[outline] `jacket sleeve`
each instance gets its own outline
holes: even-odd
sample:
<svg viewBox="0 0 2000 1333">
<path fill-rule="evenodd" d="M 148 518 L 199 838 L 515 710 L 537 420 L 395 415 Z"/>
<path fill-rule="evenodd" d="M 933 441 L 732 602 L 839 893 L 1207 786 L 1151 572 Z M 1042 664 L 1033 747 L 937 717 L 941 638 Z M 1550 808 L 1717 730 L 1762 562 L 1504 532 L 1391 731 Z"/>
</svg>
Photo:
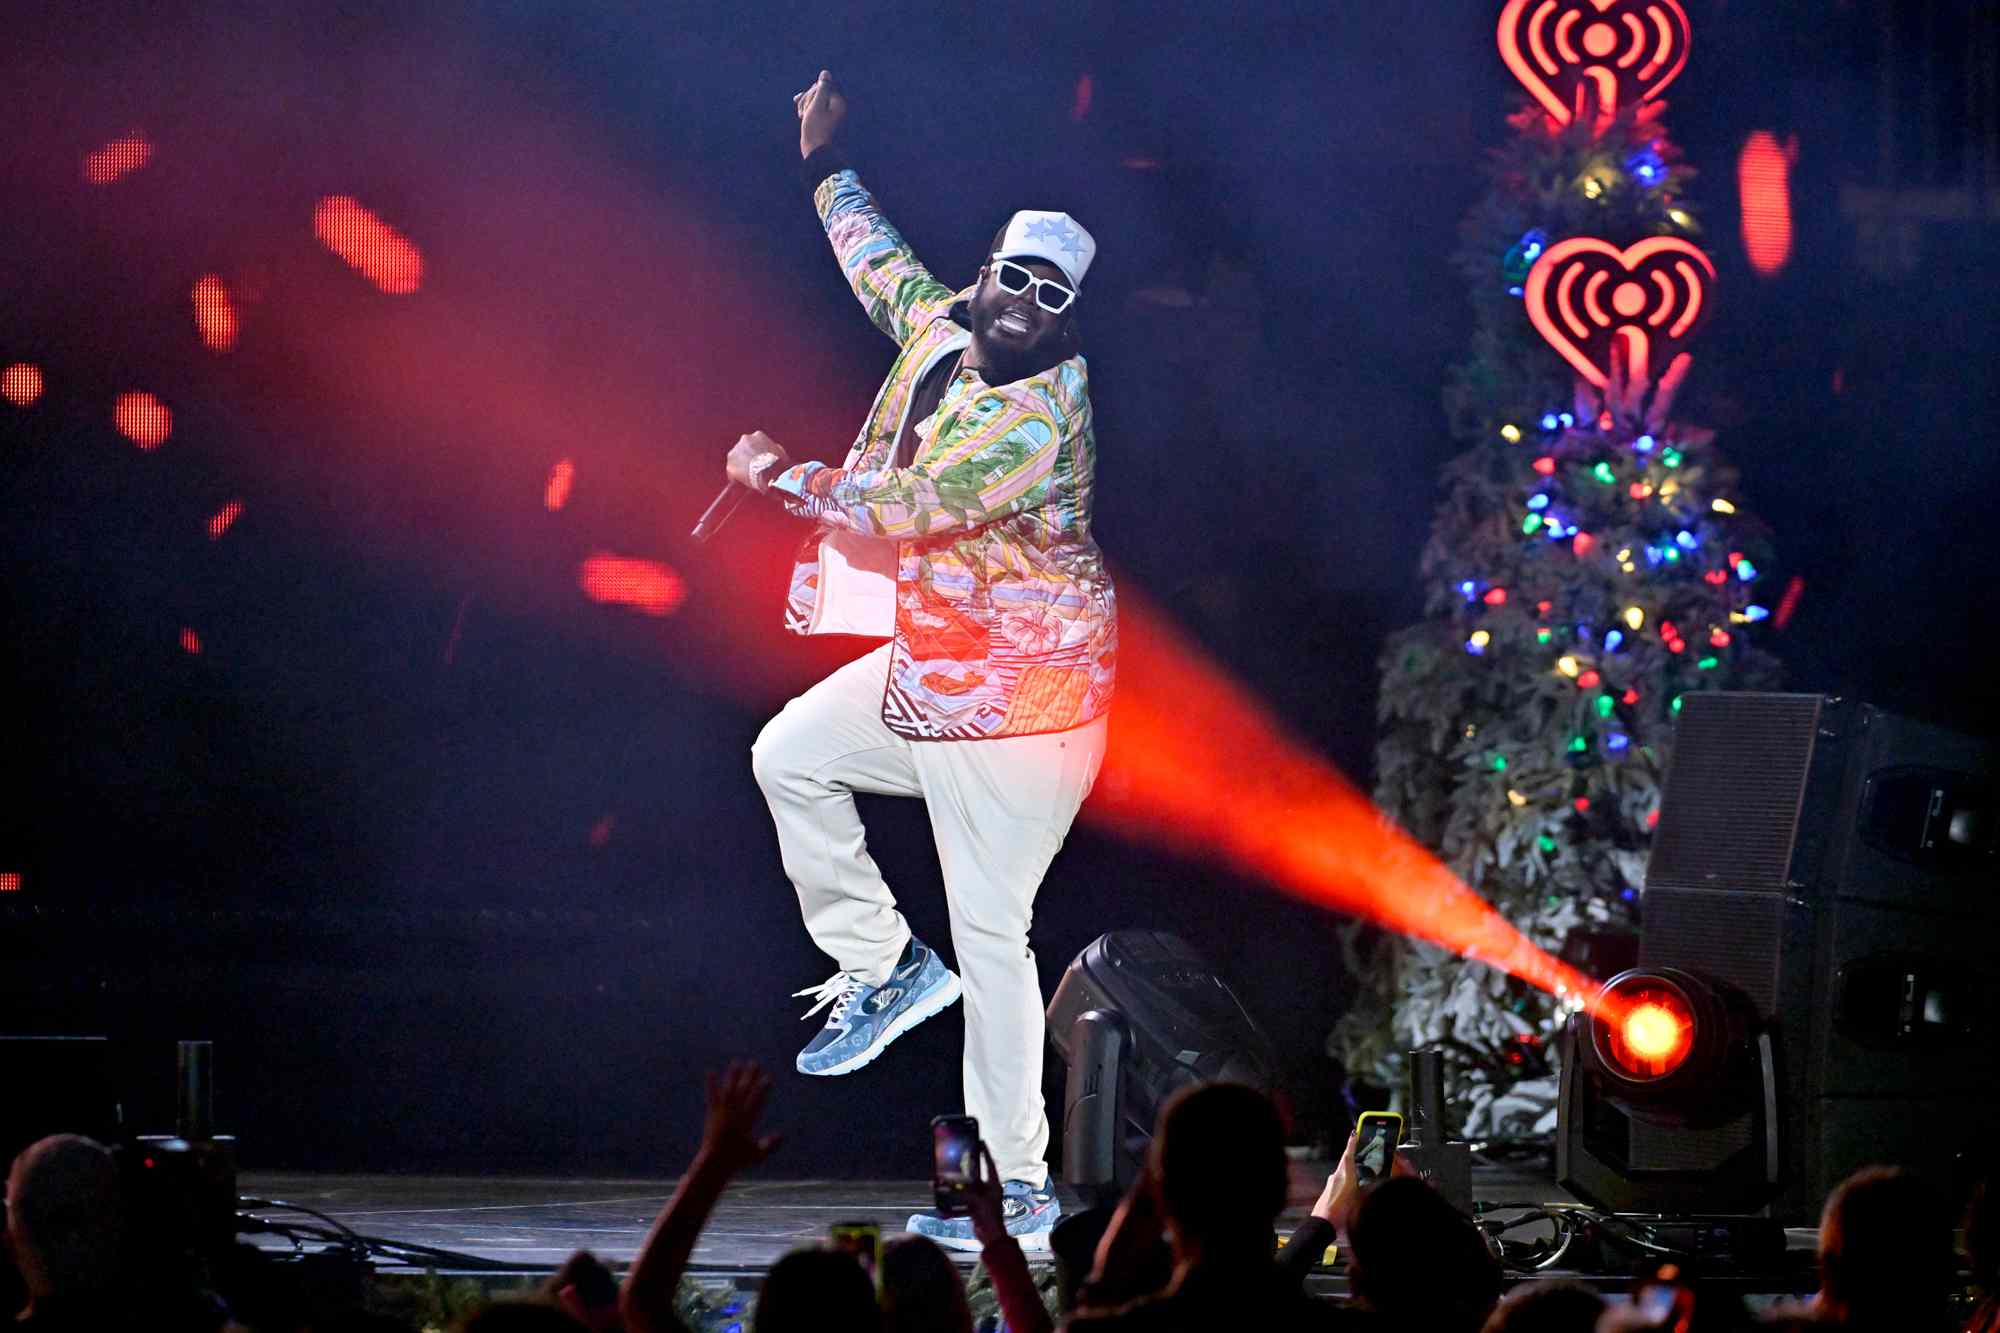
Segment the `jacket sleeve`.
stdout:
<svg viewBox="0 0 2000 1333">
<path fill-rule="evenodd" d="M 814 202 L 842 271 L 872 322 L 900 345 L 906 345 L 925 323 L 953 300 L 955 292 L 934 277 L 917 259 L 899 233 L 884 216 L 854 170 L 843 168 L 823 177 L 814 190 Z"/>
<path fill-rule="evenodd" d="M 924 537 L 977 528 L 1043 504 L 1055 480 L 1074 419 L 1058 419 L 1049 401 L 1030 389 L 1012 386 L 970 394 L 941 421 L 930 445 L 911 467 L 855 470 L 811 462 L 796 464 L 771 480 L 768 486 L 797 514 L 867 535 L 886 537 Z"/>
</svg>

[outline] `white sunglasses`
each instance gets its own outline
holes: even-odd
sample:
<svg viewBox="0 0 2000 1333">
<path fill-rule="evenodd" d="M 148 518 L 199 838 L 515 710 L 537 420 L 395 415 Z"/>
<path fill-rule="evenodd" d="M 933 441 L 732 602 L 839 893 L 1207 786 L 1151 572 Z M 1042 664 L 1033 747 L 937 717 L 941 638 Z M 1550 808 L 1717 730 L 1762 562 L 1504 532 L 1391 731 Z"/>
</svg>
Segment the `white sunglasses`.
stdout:
<svg viewBox="0 0 2000 1333">
<path fill-rule="evenodd" d="M 991 256 L 995 281 L 1002 291 L 1014 296 L 1033 289 L 1035 303 L 1039 308 L 1053 314 L 1059 314 L 1066 310 L 1076 297 L 1076 292 L 1071 288 L 1054 280 L 1038 277 L 1025 267 L 997 256 Z"/>
</svg>

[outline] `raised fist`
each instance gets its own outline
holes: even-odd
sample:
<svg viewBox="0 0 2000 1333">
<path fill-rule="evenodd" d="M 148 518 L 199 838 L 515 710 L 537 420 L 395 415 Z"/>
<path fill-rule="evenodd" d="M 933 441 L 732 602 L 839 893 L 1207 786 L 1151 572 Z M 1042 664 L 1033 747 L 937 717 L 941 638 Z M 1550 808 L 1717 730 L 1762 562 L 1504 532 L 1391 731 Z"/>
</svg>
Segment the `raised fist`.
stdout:
<svg viewBox="0 0 2000 1333">
<path fill-rule="evenodd" d="M 846 100 L 828 71 L 822 69 L 813 85 L 795 96 L 795 108 L 800 120 L 800 149 L 802 158 L 809 157 L 814 150 L 831 142 L 846 114 Z"/>
</svg>

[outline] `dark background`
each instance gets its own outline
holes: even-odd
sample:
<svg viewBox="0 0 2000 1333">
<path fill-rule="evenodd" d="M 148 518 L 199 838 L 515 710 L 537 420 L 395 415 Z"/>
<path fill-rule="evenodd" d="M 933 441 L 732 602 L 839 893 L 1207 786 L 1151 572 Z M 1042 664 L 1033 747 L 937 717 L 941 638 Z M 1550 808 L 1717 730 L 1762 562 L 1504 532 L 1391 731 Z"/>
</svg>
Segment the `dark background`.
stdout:
<svg viewBox="0 0 2000 1333">
<path fill-rule="evenodd" d="M 787 994 L 830 970 L 801 929 L 746 754 L 764 717 L 853 649 L 783 636 L 779 612 L 793 526 L 747 510 L 710 550 L 684 540 L 737 433 L 761 426 L 803 456 L 841 453 L 891 356 L 847 294 L 797 180 L 792 94 L 831 67 L 854 106 L 845 146 L 917 251 L 949 282 L 969 281 L 983 243 L 1015 207 L 1069 209 L 1101 242 L 1082 310 L 1102 455 L 1097 534 L 1125 584 L 1143 589 L 1314 748 L 1367 784 L 1380 636 L 1421 611 L 1417 560 L 1449 440 L 1437 396 L 1470 322 L 1448 255 L 1515 98 L 1484 4 L 1175 6 L 1032 2 L 1014 5 L 88 4 L 12 7 L 0 68 L 0 361 L 39 364 L 49 389 L 31 409 L 0 405 L 0 723 L 8 791 L 0 847 L 0 1033 L 105 1032 L 122 1039 L 141 1129 L 163 1128 L 173 1037 L 218 1041 L 218 1118 L 256 1165 L 676 1169 L 699 1127 L 697 1073 L 739 1053 L 783 1071 L 810 1033 Z M 1695 56 L 1668 99 L 1722 281 L 1685 407 L 1715 427 L 1805 597 L 1777 647 L 1795 688 L 1836 691 L 1987 735 L 1996 721 L 1986 657 L 1994 400 L 1995 218 L 1870 220 L 1855 191 L 1922 215 L 1924 193 L 1999 186 L 1969 64 L 1991 71 L 1995 5 L 1690 1 Z M 1323 1038 L 1344 998 L 1334 917 L 1252 881 L 1112 838 L 1083 822 L 1043 888 L 1035 938 L 1046 987 L 1098 932 L 1133 925 L 1175 930 L 1209 954 L 1285 1051 L 1307 1134 L 1337 1114 Z M 919 1175 L 929 1115 L 958 1108 L 956 1010 L 856 1078 L 779 1081 L 784 1174 Z M 1737 224 L 1734 158 L 1752 129 L 1799 136 L 1793 262 L 1774 280 L 1750 273 Z M 312 207 L 350 193 L 424 249 L 423 290 L 385 297 L 313 242 Z M 878 857 L 926 939 L 949 938 L 922 809 L 878 800 L 866 808 Z M 594 550 L 666 561 L 686 580 L 686 605 L 662 620 L 586 601 L 575 571 Z M 197 340 L 186 294 L 210 270 L 239 296 L 242 344 L 220 357 Z M 112 431 L 109 402 L 138 387 L 174 408 L 174 437 L 143 453 Z M 151 165 L 106 188 L 81 183 L 82 155 L 133 129 L 157 145 Z M 575 497 L 557 514 L 541 505 L 550 465 L 575 459 Z M 234 497 L 245 515 L 214 543 L 206 519 Z"/>
</svg>

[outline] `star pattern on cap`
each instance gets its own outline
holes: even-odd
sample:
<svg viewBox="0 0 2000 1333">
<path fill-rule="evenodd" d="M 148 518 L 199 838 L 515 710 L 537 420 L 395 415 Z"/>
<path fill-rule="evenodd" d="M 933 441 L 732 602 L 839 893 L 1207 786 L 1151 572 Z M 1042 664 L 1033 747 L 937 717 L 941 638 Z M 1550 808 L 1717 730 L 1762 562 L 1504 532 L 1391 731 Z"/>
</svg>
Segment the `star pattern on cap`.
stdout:
<svg viewBox="0 0 2000 1333">
<path fill-rule="evenodd" d="M 1042 239 L 1051 241 L 1058 247 L 1075 257 L 1079 257 L 1084 253 L 1080 235 L 1074 228 L 1059 219 L 1047 218 L 1026 225 L 1024 237 L 1030 240 Z"/>
</svg>

